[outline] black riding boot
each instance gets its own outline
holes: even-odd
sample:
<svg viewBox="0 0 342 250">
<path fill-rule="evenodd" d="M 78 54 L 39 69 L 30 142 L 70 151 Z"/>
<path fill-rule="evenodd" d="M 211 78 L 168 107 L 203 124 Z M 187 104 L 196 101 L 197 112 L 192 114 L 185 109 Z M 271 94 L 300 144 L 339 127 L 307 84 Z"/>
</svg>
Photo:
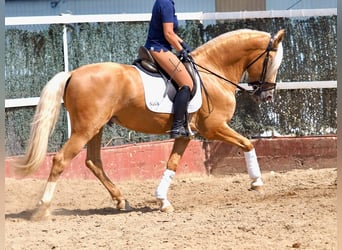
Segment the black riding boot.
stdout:
<svg viewBox="0 0 342 250">
<path fill-rule="evenodd" d="M 186 118 L 185 116 L 187 111 L 188 105 L 190 98 L 190 88 L 187 86 L 183 86 L 182 88 L 178 90 L 174 99 L 174 103 L 173 105 L 174 111 L 174 115 L 172 129 L 170 135 L 171 138 L 187 137 L 189 136 L 187 131 L 184 126 L 186 123 Z"/>
</svg>

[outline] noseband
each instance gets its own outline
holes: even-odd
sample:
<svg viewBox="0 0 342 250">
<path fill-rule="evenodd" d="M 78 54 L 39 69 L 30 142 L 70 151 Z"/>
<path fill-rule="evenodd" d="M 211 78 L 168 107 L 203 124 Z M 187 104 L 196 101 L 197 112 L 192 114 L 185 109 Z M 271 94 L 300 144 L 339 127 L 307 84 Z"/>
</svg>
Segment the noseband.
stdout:
<svg viewBox="0 0 342 250">
<path fill-rule="evenodd" d="M 270 52 L 273 51 L 277 51 L 277 49 L 272 47 L 274 39 L 271 36 L 268 46 L 265 51 L 255 58 L 252 62 L 247 65 L 246 70 L 250 67 L 256 62 L 265 54 L 266 54 L 263 64 L 263 66 L 261 76 L 259 81 L 249 82 L 248 85 L 253 87 L 253 89 L 251 92 L 252 95 L 260 95 L 261 93 L 262 92 L 272 90 L 276 88 L 276 83 L 274 82 L 266 82 L 265 80 L 267 72 L 268 64 L 270 56 Z M 272 87 L 264 88 L 262 87 L 266 85 Z"/>
</svg>

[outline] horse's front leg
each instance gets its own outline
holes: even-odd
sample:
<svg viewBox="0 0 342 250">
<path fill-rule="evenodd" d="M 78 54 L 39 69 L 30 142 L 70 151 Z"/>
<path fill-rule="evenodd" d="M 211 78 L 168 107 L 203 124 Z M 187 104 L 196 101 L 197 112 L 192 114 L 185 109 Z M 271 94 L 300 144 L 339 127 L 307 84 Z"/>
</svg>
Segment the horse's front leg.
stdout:
<svg viewBox="0 0 342 250">
<path fill-rule="evenodd" d="M 218 140 L 233 144 L 241 148 L 244 152 L 245 159 L 249 176 L 252 180 L 251 189 L 256 190 L 260 192 L 262 191 L 263 182 L 261 178 L 261 173 L 258 162 L 254 146 L 253 145 L 250 140 L 243 136 L 238 133 L 227 125 L 225 122 L 215 133 L 213 137 L 208 139 Z"/>
<path fill-rule="evenodd" d="M 162 212 L 171 212 L 174 210 L 173 207 L 167 198 L 167 193 L 173 178 L 175 174 L 180 160 L 186 148 L 190 141 L 190 139 L 182 138 L 176 138 L 170 156 L 167 163 L 167 168 L 164 172 L 155 194 L 157 199 L 161 201 L 161 208 L 160 208 Z"/>
</svg>

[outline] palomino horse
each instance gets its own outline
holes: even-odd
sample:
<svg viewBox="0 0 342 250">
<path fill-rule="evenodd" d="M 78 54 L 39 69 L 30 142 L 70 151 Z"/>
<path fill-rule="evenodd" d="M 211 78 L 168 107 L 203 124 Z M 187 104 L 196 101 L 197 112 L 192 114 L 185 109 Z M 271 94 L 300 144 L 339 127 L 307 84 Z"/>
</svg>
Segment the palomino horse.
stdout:
<svg viewBox="0 0 342 250">
<path fill-rule="evenodd" d="M 146 108 L 144 97 L 144 91 L 140 76 L 135 66 L 108 62 L 82 66 L 70 72 L 60 72 L 51 79 L 44 88 L 35 114 L 31 129 L 31 133 L 26 155 L 16 164 L 16 170 L 23 175 L 29 174 L 36 170 L 42 163 L 46 155 L 49 136 L 53 130 L 60 110 L 62 97 L 65 106 L 69 113 L 71 122 L 71 136 L 59 152 L 55 153 L 51 170 L 44 192 L 33 217 L 40 218 L 49 217 L 49 207 L 51 203 L 57 180 L 71 160 L 87 145 L 87 154 L 85 164 L 103 184 L 117 204 L 117 209 L 130 209 L 128 203 L 116 185 L 111 182 L 104 172 L 100 155 L 101 139 L 103 128 L 108 122 L 114 122 L 127 128 L 145 133 L 164 134 L 171 129 L 172 115 L 163 113 L 154 113 Z M 236 145 L 244 151 L 249 176 L 252 180 L 251 187 L 256 189 L 263 184 L 255 150 L 251 142 L 228 126 L 236 107 L 235 93 L 237 88 L 242 88 L 238 84 L 244 73 L 248 72 L 248 82 L 252 85 L 254 90 L 252 94 L 260 101 L 268 101 L 272 99 L 277 72 L 283 57 L 282 42 L 285 30 L 281 30 L 272 37 L 269 33 L 245 29 L 226 33 L 215 38 L 194 50 L 191 54 L 194 61 L 200 70 L 200 75 L 203 83 L 202 94 L 202 105 L 199 110 L 191 114 L 190 121 L 190 126 L 193 131 L 210 140 L 218 140 Z M 174 141 L 173 148 L 167 163 L 165 172 L 157 189 L 156 196 L 161 202 L 161 211 L 172 211 L 172 205 L 167 199 L 167 192 L 180 160 L 191 138 L 179 138 Z"/>
</svg>

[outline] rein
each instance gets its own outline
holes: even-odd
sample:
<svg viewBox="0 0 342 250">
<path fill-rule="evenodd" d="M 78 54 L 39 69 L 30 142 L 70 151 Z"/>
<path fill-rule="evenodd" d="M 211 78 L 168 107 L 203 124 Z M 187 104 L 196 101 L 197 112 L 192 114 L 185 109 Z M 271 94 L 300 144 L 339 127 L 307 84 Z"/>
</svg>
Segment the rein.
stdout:
<svg viewBox="0 0 342 250">
<path fill-rule="evenodd" d="M 248 85 L 252 86 L 254 90 L 249 90 L 240 86 L 236 83 L 202 66 L 198 64 L 192 60 L 192 63 L 198 67 L 219 78 L 233 85 L 243 92 L 246 92 L 252 95 L 266 91 L 270 90 L 275 89 L 276 85 L 276 83 L 266 82 L 265 81 L 268 65 L 270 54 L 271 51 L 275 51 L 278 49 L 272 48 L 273 40 L 273 36 L 270 40 L 268 45 L 265 51 L 263 52 L 258 56 L 251 62 L 246 66 L 246 70 L 259 60 L 265 53 L 267 55 L 266 56 L 263 63 L 263 67 L 261 77 L 259 81 L 256 81 L 248 83 Z M 273 85 L 272 87 L 265 89 L 260 88 L 265 84 Z"/>
<path fill-rule="evenodd" d="M 248 90 L 242 87 L 230 80 L 226 78 L 225 78 L 218 74 L 200 65 L 195 62 L 193 62 L 193 64 L 202 69 L 203 69 L 209 73 L 229 83 L 233 85 L 239 89 L 245 92 L 254 92 L 250 90 Z"/>
</svg>

